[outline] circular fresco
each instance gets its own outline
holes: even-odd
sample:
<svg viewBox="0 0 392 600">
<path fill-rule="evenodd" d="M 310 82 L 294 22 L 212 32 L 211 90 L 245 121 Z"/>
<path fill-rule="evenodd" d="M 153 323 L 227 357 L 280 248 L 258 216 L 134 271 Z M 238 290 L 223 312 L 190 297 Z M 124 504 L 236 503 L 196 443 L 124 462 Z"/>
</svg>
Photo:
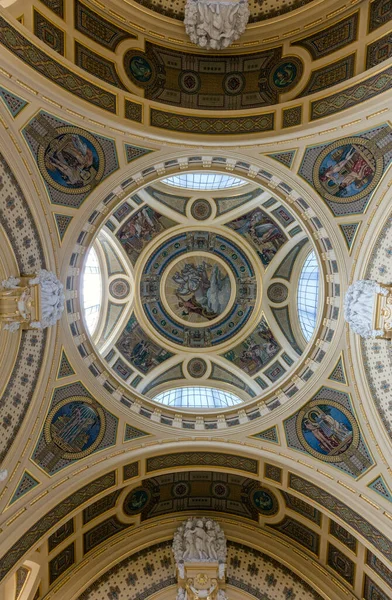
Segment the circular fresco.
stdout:
<svg viewBox="0 0 392 600">
<path fill-rule="evenodd" d="M 217 233 L 200 230 L 173 235 L 145 257 L 145 262 L 140 274 L 140 294 L 137 299 L 149 325 L 164 338 L 181 347 L 202 348 L 222 344 L 241 332 L 249 319 L 259 298 L 259 289 L 251 262 L 243 250 L 234 242 Z"/>
<path fill-rule="evenodd" d="M 243 90 L 245 86 L 246 79 L 242 73 L 228 73 L 224 79 L 222 84 L 224 92 L 228 95 L 232 95 L 232 96 L 240 94 Z"/>
<path fill-rule="evenodd" d="M 297 84 L 302 76 L 303 68 L 302 62 L 298 58 L 292 57 L 287 57 L 282 59 L 271 73 L 270 78 L 270 82 L 271 86 L 282 92 L 286 92 Z"/>
<path fill-rule="evenodd" d="M 124 501 L 123 508 L 125 514 L 130 515 L 136 514 L 141 512 L 148 503 L 151 496 L 150 491 L 146 488 L 140 487 L 131 491 L 126 497 Z"/>
<path fill-rule="evenodd" d="M 267 293 L 268 299 L 275 303 L 279 303 L 283 302 L 287 299 L 288 295 L 288 288 L 284 284 L 280 283 L 274 283 L 269 286 Z"/>
<path fill-rule="evenodd" d="M 210 204 L 207 200 L 203 199 L 199 199 L 194 201 L 191 207 L 191 216 L 196 220 L 206 220 L 211 216 L 212 212 L 212 208 Z"/>
<path fill-rule="evenodd" d="M 38 150 L 38 160 L 40 171 L 47 183 L 57 190 L 71 194 L 82 194 L 87 192 L 101 180 L 104 172 L 104 155 L 98 140 L 88 132 L 77 127 L 67 126 L 56 129 L 57 135 L 45 146 L 40 146 Z"/>
<path fill-rule="evenodd" d="M 179 86 L 182 92 L 189 94 L 193 94 L 198 92 L 200 88 L 201 84 L 199 75 L 193 71 L 185 71 L 180 73 L 178 78 Z"/>
<path fill-rule="evenodd" d="M 163 288 L 163 295 L 170 310 L 175 320 L 207 326 L 212 322 L 219 320 L 225 312 L 232 300 L 232 285 L 228 270 L 224 263 L 215 259 L 211 256 L 207 256 L 197 253 L 192 255 L 188 254 L 186 258 L 182 258 L 174 263 L 168 271 Z"/>
<path fill-rule="evenodd" d="M 315 187 L 322 197 L 331 201 L 343 203 L 359 200 L 368 195 L 377 185 L 382 177 L 383 169 L 383 159 L 381 154 L 375 152 L 375 147 L 371 140 L 352 136 L 328 145 L 318 156 L 313 169 L 313 179 Z"/>
<path fill-rule="evenodd" d="M 67 459 L 80 459 L 92 453 L 98 446 L 102 440 L 105 432 L 105 417 L 103 409 L 93 400 L 87 397 L 81 396 L 76 396 L 59 402 L 50 412 L 47 418 L 44 429 L 44 436 L 47 444 L 55 444 L 62 452 L 62 458 Z"/>
<path fill-rule="evenodd" d="M 123 299 L 129 295 L 130 291 L 130 285 L 128 281 L 121 278 L 119 278 L 112 281 L 109 286 L 109 292 L 112 297 L 119 300 Z"/>
<path fill-rule="evenodd" d="M 260 488 L 258 488 L 251 492 L 250 498 L 252 503 L 256 508 L 259 512 L 265 515 L 273 515 L 278 512 L 279 506 L 276 498 L 274 494 L 268 490 Z"/>
<path fill-rule="evenodd" d="M 188 362 L 187 366 L 187 370 L 190 376 L 194 378 L 200 378 L 204 376 L 207 370 L 207 365 L 205 361 L 201 359 L 197 358 L 193 358 Z"/>
<path fill-rule="evenodd" d="M 147 87 L 152 84 L 156 73 L 155 67 L 151 60 L 145 56 L 141 51 L 129 50 L 124 57 L 124 67 L 127 74 L 136 85 L 140 87 Z"/>
<path fill-rule="evenodd" d="M 309 453 L 316 457 L 328 462 L 340 462 L 344 459 L 344 455 L 349 452 L 352 446 L 357 447 L 359 442 L 359 430 L 355 418 L 349 410 L 337 402 L 320 399 L 308 403 L 305 408 L 300 411 L 297 421 L 297 433 L 300 441 Z"/>
</svg>

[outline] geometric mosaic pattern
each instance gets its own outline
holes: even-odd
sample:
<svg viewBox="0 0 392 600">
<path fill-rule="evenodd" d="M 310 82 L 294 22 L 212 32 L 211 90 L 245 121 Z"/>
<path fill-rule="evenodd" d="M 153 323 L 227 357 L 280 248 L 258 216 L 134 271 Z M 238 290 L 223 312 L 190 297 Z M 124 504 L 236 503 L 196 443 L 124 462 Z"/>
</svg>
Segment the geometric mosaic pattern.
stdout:
<svg viewBox="0 0 392 600">
<path fill-rule="evenodd" d="M 332 372 L 328 378 L 329 379 L 345 385 L 347 385 L 347 384 L 344 365 L 343 356 L 341 356 L 335 366 Z"/>
<path fill-rule="evenodd" d="M 26 471 L 25 470 L 9 503 L 10 505 L 19 499 L 40 483 L 37 479 L 34 478 L 31 474 Z"/>
<path fill-rule="evenodd" d="M 64 350 L 62 350 L 61 358 L 59 364 L 57 375 L 57 379 L 60 379 L 67 376 L 74 375 L 75 373 L 70 363 Z"/>
<path fill-rule="evenodd" d="M 386 499 L 392 503 L 392 493 L 386 483 L 383 477 L 380 474 L 373 482 L 368 485 L 368 488 L 371 489 L 382 496 Z"/>
<path fill-rule="evenodd" d="M 280 152 L 269 154 L 267 154 L 267 156 L 279 162 L 285 166 L 289 168 L 291 168 L 296 153 L 296 149 L 292 151 L 288 151 Z"/>
<path fill-rule="evenodd" d="M 73 217 L 71 216 L 66 215 L 62 214 L 56 214 L 55 212 L 54 217 L 60 240 L 62 242 L 64 236 L 69 225 L 72 220 Z"/>
<path fill-rule="evenodd" d="M 0 97 L 4 103 L 11 115 L 15 118 L 19 113 L 28 103 L 9 91 L 4 88 L 0 86 Z"/>
<path fill-rule="evenodd" d="M 34 20 L 34 33 L 36 36 L 53 50 L 57 52 L 61 55 L 64 55 L 65 49 L 65 36 L 64 32 L 53 24 L 37 11 L 33 10 Z"/>
<path fill-rule="evenodd" d="M 277 428 L 274 426 L 257 434 L 253 434 L 251 437 L 264 440 L 269 442 L 278 443 L 279 443 Z"/>
<path fill-rule="evenodd" d="M 354 581 L 355 569 L 355 563 L 351 560 L 343 553 L 337 548 L 331 544 L 328 544 L 328 549 L 327 564 L 345 580 L 348 584 L 353 585 Z"/>
<path fill-rule="evenodd" d="M 351 252 L 352 246 L 355 240 L 357 232 L 360 225 L 360 223 L 351 223 L 349 224 L 345 224 L 339 225 L 346 243 L 349 251 Z"/>
<path fill-rule="evenodd" d="M 127 163 L 134 161 L 134 160 L 152 152 L 153 152 L 153 150 L 136 146 L 128 144 L 124 144 L 125 148 Z"/>
<path fill-rule="evenodd" d="M 287 536 L 314 554 L 318 555 L 320 540 L 320 536 L 311 529 L 291 517 L 285 516 L 283 520 L 280 523 L 272 525 L 267 524 L 267 527 L 270 527 L 284 535 Z"/>
<path fill-rule="evenodd" d="M 128 441 L 149 435 L 150 435 L 128 424 L 126 424 L 125 434 L 124 437 L 124 441 Z"/>
</svg>

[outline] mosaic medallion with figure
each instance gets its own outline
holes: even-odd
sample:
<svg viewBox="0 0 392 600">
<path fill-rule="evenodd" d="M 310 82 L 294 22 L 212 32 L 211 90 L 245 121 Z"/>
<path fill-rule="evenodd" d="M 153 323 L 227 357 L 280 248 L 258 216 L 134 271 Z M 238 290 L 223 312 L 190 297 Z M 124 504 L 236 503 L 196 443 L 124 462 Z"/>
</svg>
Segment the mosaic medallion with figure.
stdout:
<svg viewBox="0 0 392 600">
<path fill-rule="evenodd" d="M 172 343 L 191 348 L 215 346 L 227 341 L 238 334 L 251 317 L 260 292 L 251 262 L 244 250 L 231 240 L 219 234 L 202 230 L 188 232 L 173 236 L 164 242 L 148 257 L 141 275 L 140 285 L 142 309 L 148 321 L 157 332 Z"/>
</svg>

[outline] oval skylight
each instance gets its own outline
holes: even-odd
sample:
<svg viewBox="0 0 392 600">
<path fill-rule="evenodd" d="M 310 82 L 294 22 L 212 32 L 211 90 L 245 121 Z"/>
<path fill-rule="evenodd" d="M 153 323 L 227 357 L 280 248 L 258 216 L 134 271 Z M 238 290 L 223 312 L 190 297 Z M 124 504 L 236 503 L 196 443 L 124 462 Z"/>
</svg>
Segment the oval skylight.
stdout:
<svg viewBox="0 0 392 600">
<path fill-rule="evenodd" d="M 192 173 L 186 173 L 173 176 L 163 179 L 162 182 L 168 185 L 176 187 L 197 190 L 217 190 L 238 187 L 246 184 L 247 182 L 240 178 L 220 173 L 202 172 L 194 172 Z"/>
<path fill-rule="evenodd" d="M 316 324 L 318 309 L 319 287 L 319 268 L 315 252 L 311 251 L 306 258 L 300 275 L 298 287 L 297 306 L 299 319 L 302 331 L 306 341 L 309 341 L 314 331 Z"/>
<path fill-rule="evenodd" d="M 160 393 L 154 397 L 155 401 L 168 406 L 186 408 L 223 408 L 243 402 L 238 396 L 229 392 L 207 387 L 182 387 L 165 391 Z"/>
<path fill-rule="evenodd" d="M 89 251 L 83 273 L 83 306 L 84 316 L 89 333 L 93 335 L 98 323 L 102 299 L 102 291 L 101 272 L 97 254 L 93 246 Z"/>
</svg>

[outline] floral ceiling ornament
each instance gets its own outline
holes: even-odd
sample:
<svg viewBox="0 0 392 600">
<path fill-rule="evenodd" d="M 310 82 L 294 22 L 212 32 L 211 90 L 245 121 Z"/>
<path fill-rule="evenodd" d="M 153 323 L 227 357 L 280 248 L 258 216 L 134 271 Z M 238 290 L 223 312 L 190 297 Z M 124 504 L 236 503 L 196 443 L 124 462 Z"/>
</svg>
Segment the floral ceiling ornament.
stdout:
<svg viewBox="0 0 392 600">
<path fill-rule="evenodd" d="M 392 339 L 392 286 L 387 286 L 372 280 L 358 280 L 348 288 L 344 301 L 344 316 L 352 331 L 367 339 L 368 338 L 381 337 L 387 339 Z"/>
<path fill-rule="evenodd" d="M 185 15 L 184 22 L 186 30 L 192 42 L 204 49 L 218 50 L 223 49 L 228 47 L 244 33 L 250 14 L 248 4 L 248 0 L 187 0 L 185 8 Z"/>
</svg>

